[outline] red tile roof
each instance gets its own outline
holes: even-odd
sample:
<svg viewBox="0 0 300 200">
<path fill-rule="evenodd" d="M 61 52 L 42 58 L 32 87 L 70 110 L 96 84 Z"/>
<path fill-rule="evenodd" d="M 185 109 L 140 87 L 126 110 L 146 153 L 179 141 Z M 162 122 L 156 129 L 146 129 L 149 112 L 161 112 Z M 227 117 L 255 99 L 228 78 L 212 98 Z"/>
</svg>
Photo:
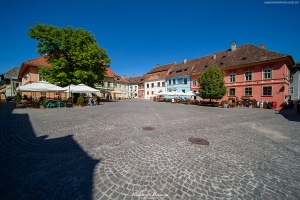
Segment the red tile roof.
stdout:
<svg viewBox="0 0 300 200">
<path fill-rule="evenodd" d="M 167 75 L 166 76 L 166 77 L 170 77 L 181 76 L 190 75 L 193 69 L 194 69 L 195 63 L 196 60 L 194 59 L 195 60 L 191 60 L 177 64 L 176 64 L 169 70 Z"/>
<path fill-rule="evenodd" d="M 114 78 L 116 75 L 110 68 L 107 68 L 105 76 L 108 77 Z"/>
<path fill-rule="evenodd" d="M 293 63 L 292 57 L 286 54 L 283 54 L 272 51 L 250 44 L 245 44 L 238 47 L 233 52 L 231 49 L 223 51 L 210 55 L 202 57 L 195 59 L 195 66 L 191 73 L 198 73 L 204 71 L 208 66 L 213 65 L 217 65 L 219 68 L 224 69 L 233 67 L 237 66 L 241 66 L 265 61 L 269 61 L 277 59 L 282 58 L 290 57 Z"/>
<path fill-rule="evenodd" d="M 22 65 L 25 64 L 35 66 L 45 66 L 50 67 L 50 65 L 47 61 L 46 56 L 41 56 L 41 57 L 29 60 L 23 63 Z"/>
<path fill-rule="evenodd" d="M 162 66 L 158 66 L 154 68 L 149 72 L 145 75 L 145 81 L 151 81 L 155 80 L 164 79 L 168 76 L 168 72 L 173 69 L 174 65 L 175 66 L 177 65 L 174 63 L 169 63 L 171 64 L 167 64 Z"/>
</svg>

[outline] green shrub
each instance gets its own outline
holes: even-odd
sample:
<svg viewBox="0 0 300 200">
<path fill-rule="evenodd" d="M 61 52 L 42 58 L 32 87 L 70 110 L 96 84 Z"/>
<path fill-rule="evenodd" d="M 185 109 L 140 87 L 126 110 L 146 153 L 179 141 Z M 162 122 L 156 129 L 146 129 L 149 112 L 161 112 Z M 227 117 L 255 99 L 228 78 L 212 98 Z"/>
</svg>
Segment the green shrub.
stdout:
<svg viewBox="0 0 300 200">
<path fill-rule="evenodd" d="M 21 100 L 21 96 L 17 95 L 16 96 L 15 94 L 14 99 L 16 102 L 20 102 Z"/>
<path fill-rule="evenodd" d="M 77 101 L 77 105 L 81 104 L 82 106 L 84 103 L 84 99 L 81 95 L 80 97 L 78 97 Z"/>
</svg>

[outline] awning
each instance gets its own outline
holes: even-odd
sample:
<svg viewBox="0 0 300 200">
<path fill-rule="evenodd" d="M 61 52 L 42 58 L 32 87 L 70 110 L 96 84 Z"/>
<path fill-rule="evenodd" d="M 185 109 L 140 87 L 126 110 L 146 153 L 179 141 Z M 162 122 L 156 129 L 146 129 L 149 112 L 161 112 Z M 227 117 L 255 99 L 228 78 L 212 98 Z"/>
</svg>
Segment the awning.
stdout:
<svg viewBox="0 0 300 200">
<path fill-rule="evenodd" d="M 104 89 L 102 89 L 101 88 L 100 93 L 110 93 L 110 92 Z"/>
<path fill-rule="evenodd" d="M 244 96 L 242 96 L 241 99 L 246 100 L 250 100 L 250 97 Z"/>
</svg>

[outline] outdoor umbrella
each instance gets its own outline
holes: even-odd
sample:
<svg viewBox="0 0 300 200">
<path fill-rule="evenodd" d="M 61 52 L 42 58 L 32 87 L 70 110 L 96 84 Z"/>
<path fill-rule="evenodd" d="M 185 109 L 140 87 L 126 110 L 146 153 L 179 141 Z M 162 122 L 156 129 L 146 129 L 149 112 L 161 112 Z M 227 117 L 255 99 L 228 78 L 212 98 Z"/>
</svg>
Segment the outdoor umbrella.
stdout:
<svg viewBox="0 0 300 200">
<path fill-rule="evenodd" d="M 100 91 L 96 89 L 95 89 L 84 84 L 78 84 L 80 85 L 76 85 L 71 89 L 70 89 L 72 93 L 95 93 Z"/>
<path fill-rule="evenodd" d="M 65 89 L 58 86 L 57 86 L 45 81 L 38 81 L 40 82 L 36 82 L 29 84 L 21 86 L 19 86 L 16 90 L 20 92 L 52 92 L 61 91 L 65 91 Z"/>
</svg>

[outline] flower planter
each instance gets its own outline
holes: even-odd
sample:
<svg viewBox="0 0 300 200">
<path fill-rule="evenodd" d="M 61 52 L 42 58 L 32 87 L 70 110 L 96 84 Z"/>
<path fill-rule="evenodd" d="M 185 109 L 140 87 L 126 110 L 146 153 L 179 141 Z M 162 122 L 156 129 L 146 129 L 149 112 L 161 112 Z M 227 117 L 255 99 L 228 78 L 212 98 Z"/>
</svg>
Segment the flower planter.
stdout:
<svg viewBox="0 0 300 200">
<path fill-rule="evenodd" d="M 66 107 L 69 108 L 73 107 L 73 104 L 66 104 Z"/>
<path fill-rule="evenodd" d="M 79 107 L 82 107 L 82 104 L 78 104 Z"/>
<path fill-rule="evenodd" d="M 223 104 L 223 108 L 228 108 L 228 104 Z"/>
<path fill-rule="evenodd" d="M 40 105 L 40 109 L 45 109 L 45 106 L 44 105 Z"/>
</svg>

